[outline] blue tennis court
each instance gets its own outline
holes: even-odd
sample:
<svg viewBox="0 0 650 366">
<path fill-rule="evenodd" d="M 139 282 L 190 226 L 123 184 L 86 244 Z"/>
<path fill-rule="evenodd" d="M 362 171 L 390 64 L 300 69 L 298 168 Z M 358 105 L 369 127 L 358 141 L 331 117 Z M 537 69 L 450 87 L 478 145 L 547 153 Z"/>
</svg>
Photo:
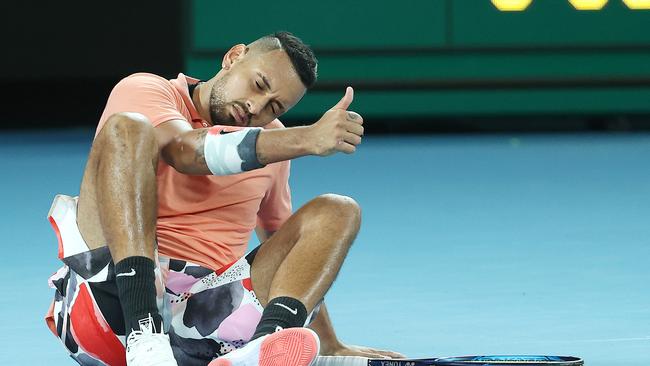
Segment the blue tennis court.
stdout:
<svg viewBox="0 0 650 366">
<path fill-rule="evenodd" d="M 291 179 L 295 208 L 320 193 L 335 192 L 353 196 L 364 208 L 362 230 L 327 301 L 340 338 L 347 342 L 392 349 L 413 357 L 504 353 L 569 354 L 583 357 L 588 365 L 650 365 L 650 223 L 650 134 L 466 135 L 368 136 L 356 155 L 295 160 Z M 92 130 L 54 130 L 39 133 L 11 132 L 0 133 L 0 165 L 4 173 L 0 185 L 5 208 L 0 225 L 4 240 L 1 273 L 6 285 L 0 304 L 2 324 L 0 363 L 4 365 L 75 365 L 42 321 L 53 294 L 46 280 L 58 267 L 56 239 L 45 217 L 55 193 L 76 194 L 92 136 Z"/>
</svg>

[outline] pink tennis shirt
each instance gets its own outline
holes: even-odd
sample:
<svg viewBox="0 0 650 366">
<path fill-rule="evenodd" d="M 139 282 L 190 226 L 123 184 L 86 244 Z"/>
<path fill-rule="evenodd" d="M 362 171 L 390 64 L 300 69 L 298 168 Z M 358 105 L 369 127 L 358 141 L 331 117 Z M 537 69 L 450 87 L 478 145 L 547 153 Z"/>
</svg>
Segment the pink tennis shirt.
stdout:
<svg viewBox="0 0 650 366">
<path fill-rule="evenodd" d="M 158 194 L 158 214 L 157 229 L 158 249 L 160 254 L 172 258 L 189 261 L 215 270 L 243 256 L 246 252 L 247 244 L 256 225 L 270 231 L 277 231 L 291 214 L 291 197 L 288 182 L 290 167 L 289 161 L 271 164 L 263 168 L 231 176 L 193 176 L 181 174 L 160 159 L 157 172 Z M 168 80 L 153 74 L 139 73 L 127 77 L 120 81 L 111 92 L 97 128 L 96 136 L 110 116 L 119 112 L 137 112 L 146 116 L 154 127 L 171 120 L 184 120 L 194 128 L 203 128 L 204 121 L 198 113 L 191 100 L 188 90 L 188 83 L 192 84 L 199 81 L 179 73 L 177 79 Z M 284 128 L 281 122 L 276 119 L 264 128 Z"/>
</svg>

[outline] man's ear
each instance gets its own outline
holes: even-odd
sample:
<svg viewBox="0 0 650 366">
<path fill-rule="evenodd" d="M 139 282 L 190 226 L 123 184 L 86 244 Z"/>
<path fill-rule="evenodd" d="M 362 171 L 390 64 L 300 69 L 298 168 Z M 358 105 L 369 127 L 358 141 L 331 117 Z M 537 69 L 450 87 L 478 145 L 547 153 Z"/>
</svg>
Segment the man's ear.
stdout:
<svg viewBox="0 0 650 366">
<path fill-rule="evenodd" d="M 247 47 L 243 44 L 238 44 L 232 47 L 231 47 L 229 51 L 224 55 L 222 62 L 222 69 L 228 70 L 236 62 L 247 52 Z"/>
</svg>

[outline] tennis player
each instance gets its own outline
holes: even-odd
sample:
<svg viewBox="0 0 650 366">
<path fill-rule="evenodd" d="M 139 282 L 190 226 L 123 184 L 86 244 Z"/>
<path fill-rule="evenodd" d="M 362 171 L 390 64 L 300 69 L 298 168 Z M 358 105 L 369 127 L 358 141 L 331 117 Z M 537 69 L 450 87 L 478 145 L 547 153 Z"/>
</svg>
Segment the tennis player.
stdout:
<svg viewBox="0 0 650 366">
<path fill-rule="evenodd" d="M 280 32 L 261 38 L 248 45 L 236 44 L 223 57 L 221 71 L 205 82 L 180 74 L 172 81 L 145 72 L 129 76 L 115 85 L 100 119 L 83 178 L 79 198 L 57 195 L 48 216 L 59 238 L 59 256 L 66 264 L 50 278 L 50 285 L 57 290 L 46 321 L 76 361 L 83 365 L 208 365 L 309 365 L 317 354 L 377 357 L 401 357 L 396 353 L 342 344 L 337 338 L 322 300 L 340 269 L 360 226 L 360 207 L 350 198 L 331 194 L 318 197 L 292 214 L 289 184 L 290 159 L 308 155 L 328 156 L 337 152 L 353 153 L 363 136 L 362 116 L 347 109 L 353 99 L 353 90 L 348 87 L 343 98 L 312 125 L 285 129 L 277 118 L 294 106 L 315 82 L 317 62 L 311 49 L 290 33 Z M 246 245 L 254 229 L 264 244 L 245 256 Z"/>
</svg>

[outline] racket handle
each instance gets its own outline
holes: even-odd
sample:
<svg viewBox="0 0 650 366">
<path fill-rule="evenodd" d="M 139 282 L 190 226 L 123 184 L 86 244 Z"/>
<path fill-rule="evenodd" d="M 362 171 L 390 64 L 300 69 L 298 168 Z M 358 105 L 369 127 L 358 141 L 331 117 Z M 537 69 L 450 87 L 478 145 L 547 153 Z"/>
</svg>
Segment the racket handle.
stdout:
<svg viewBox="0 0 650 366">
<path fill-rule="evenodd" d="M 312 365 L 313 366 L 369 366 L 369 359 L 364 357 L 352 356 L 318 356 Z"/>
</svg>

